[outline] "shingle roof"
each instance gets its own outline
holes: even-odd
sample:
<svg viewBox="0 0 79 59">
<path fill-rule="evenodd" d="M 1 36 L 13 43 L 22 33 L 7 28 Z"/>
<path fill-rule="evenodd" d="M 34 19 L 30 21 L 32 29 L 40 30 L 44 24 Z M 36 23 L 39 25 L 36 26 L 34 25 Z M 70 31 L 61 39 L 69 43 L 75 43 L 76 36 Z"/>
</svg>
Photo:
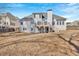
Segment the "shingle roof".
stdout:
<svg viewBox="0 0 79 59">
<path fill-rule="evenodd" d="M 21 21 L 32 21 L 34 19 L 32 18 L 25 17 L 20 20 Z"/>
<path fill-rule="evenodd" d="M 53 17 L 57 20 L 66 20 L 66 18 L 64 18 L 64 17 L 53 14 Z"/>
<path fill-rule="evenodd" d="M 47 19 L 47 13 L 32 13 L 32 15 L 30 15 L 21 19 L 20 21 L 29 21 L 33 20 L 33 16 L 37 14 L 39 14 L 39 18 L 41 16 L 45 19 Z M 52 14 L 53 18 L 55 18 L 57 20 L 66 20 L 66 18 L 53 14 L 53 16 Z"/>
<path fill-rule="evenodd" d="M 57 19 L 55 20 L 60 20 L 58 19 L 62 20 L 66 20 L 66 18 L 53 14 L 52 13 L 53 18 Z M 40 16 L 43 15 L 46 19 L 47 17 L 47 13 L 33 13 L 33 15 L 39 14 Z"/>
<path fill-rule="evenodd" d="M 20 18 L 16 17 L 10 13 L 2 13 L 1 15 L 0 13 L 0 17 L 4 17 L 8 16 L 10 19 L 11 20 L 18 20 Z"/>
</svg>

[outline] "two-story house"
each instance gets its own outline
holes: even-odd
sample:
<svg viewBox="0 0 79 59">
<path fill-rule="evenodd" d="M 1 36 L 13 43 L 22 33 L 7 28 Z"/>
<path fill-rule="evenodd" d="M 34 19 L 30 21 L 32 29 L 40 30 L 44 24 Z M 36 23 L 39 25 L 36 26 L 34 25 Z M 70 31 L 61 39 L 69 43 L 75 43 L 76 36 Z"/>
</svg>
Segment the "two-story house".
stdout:
<svg viewBox="0 0 79 59">
<path fill-rule="evenodd" d="M 9 13 L 1 13 L 0 16 L 0 32 L 6 32 L 19 31 L 19 22 L 18 18 Z"/>
<path fill-rule="evenodd" d="M 32 15 L 30 15 L 22 19 L 21 19 L 20 23 L 21 23 L 20 29 L 22 29 L 19 31 L 24 32 L 31 32 L 37 33 L 41 32 L 39 33 L 43 32 L 41 33 L 48 32 L 58 32 L 64 30 L 66 30 L 66 18 L 56 15 L 52 13 L 52 9 L 50 9 L 46 12 L 48 13 L 32 13 Z M 31 22 L 32 22 L 32 23 L 31 24 Z M 30 25 L 29 26 L 29 24 L 30 24 Z M 29 28 L 28 29 L 28 27 L 29 27 Z M 25 28 L 27 29 L 24 29 Z M 29 31 L 29 29 L 30 29 L 30 30 Z"/>
</svg>

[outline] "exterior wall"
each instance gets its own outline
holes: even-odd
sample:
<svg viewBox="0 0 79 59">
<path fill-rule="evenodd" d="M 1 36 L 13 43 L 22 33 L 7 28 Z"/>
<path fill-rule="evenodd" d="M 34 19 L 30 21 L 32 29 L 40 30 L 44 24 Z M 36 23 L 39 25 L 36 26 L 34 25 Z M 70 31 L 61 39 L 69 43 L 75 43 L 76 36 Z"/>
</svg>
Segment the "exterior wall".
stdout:
<svg viewBox="0 0 79 59">
<path fill-rule="evenodd" d="M 42 21 L 42 20 L 39 16 L 39 14 L 36 14 L 34 20 L 36 24 L 38 21 Z"/>
<path fill-rule="evenodd" d="M 23 25 L 20 24 L 20 31 L 23 32 L 31 33 L 34 32 L 34 24 L 31 24 L 31 21 L 22 21 Z M 21 22 L 20 21 L 20 23 L 21 23 Z M 25 30 L 24 31 L 24 29 L 25 29 Z"/>
<path fill-rule="evenodd" d="M 21 22 L 20 23 L 20 31 L 22 32 L 26 32 L 28 31 L 23 29 L 25 28 L 26 30 L 27 26 L 27 25 L 25 21 Z"/>
<path fill-rule="evenodd" d="M 7 27 L 9 26 L 6 26 L 6 17 L 3 17 L 2 15 L 0 22 L 0 32 L 3 32 L 7 31 Z"/>
<path fill-rule="evenodd" d="M 36 27 L 33 29 L 35 30 L 34 33 L 39 33 L 38 28 Z"/>
<path fill-rule="evenodd" d="M 36 14 L 34 19 L 35 25 L 34 26 L 34 31 L 35 33 L 39 33 L 39 31 L 37 27 L 35 27 L 36 26 L 38 22 L 42 22 L 42 20 L 39 16 L 39 14 Z"/>
<path fill-rule="evenodd" d="M 15 32 L 17 28 L 19 30 L 19 22 L 18 21 L 14 19 L 11 19 L 7 16 L 1 16 L 1 18 L 0 23 L 1 21 L 0 28 L 1 26 L 0 31 L 1 32 L 8 32 L 13 31 L 13 28 Z M 13 25 L 11 25 L 11 22 L 15 24 Z M 18 25 L 16 25 L 17 23 Z M 4 28 L 3 29 L 3 27 L 4 27 Z M 17 30 L 17 32 L 18 32 L 18 31 Z"/>
<path fill-rule="evenodd" d="M 1 17 L 2 19 L 0 21 L 0 23 L 1 21 L 0 26 L 3 31 L 3 28 L 1 27 L 5 27 L 5 29 L 9 27 L 10 25 L 10 19 L 7 17 L 3 16 Z"/>
<path fill-rule="evenodd" d="M 52 25 L 52 11 L 48 11 L 47 14 L 47 22 L 51 24 L 49 25 Z"/>
<path fill-rule="evenodd" d="M 63 21 L 61 20 L 58 22 L 59 24 L 57 24 L 57 20 L 55 21 L 54 30 L 56 32 L 60 32 L 58 31 L 66 30 L 66 22 L 64 20 L 64 26 L 62 23 Z M 60 26 L 60 21 L 61 23 L 61 24 Z"/>
</svg>

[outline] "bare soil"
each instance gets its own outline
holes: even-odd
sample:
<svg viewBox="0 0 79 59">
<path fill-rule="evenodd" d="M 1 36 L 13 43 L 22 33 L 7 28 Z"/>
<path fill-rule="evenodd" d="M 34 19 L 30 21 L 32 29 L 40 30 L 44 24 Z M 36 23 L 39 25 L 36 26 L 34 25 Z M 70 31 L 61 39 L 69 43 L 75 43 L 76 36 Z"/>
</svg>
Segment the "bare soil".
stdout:
<svg viewBox="0 0 79 59">
<path fill-rule="evenodd" d="M 5 56 L 68 56 L 66 55 L 71 56 L 75 56 L 73 55 L 78 56 L 79 54 L 79 48 L 78 50 L 79 46 L 78 48 L 79 44 L 78 46 L 79 42 L 79 30 L 69 30 L 65 31 L 57 33 L 52 32 L 50 33 L 42 33 L 38 34 L 24 33 L 11 33 L 13 32 L 9 33 L 4 33 L 0 34 L 0 55 Z M 70 38 L 72 38 L 71 42 L 70 39 Z M 70 35 L 74 34 L 73 35 L 73 36 Z"/>
</svg>

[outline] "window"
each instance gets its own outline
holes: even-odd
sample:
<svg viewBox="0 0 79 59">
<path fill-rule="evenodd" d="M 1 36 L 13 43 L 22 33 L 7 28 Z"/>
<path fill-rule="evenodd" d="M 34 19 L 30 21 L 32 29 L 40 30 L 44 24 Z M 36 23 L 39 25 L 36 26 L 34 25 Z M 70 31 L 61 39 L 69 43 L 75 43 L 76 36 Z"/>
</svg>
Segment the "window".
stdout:
<svg viewBox="0 0 79 59">
<path fill-rule="evenodd" d="M 45 21 L 44 24 L 47 25 L 47 21 Z"/>
<path fill-rule="evenodd" d="M 41 22 L 39 21 L 38 20 L 37 25 L 41 25 Z"/>
<path fill-rule="evenodd" d="M 31 28 L 31 31 L 33 31 L 33 28 Z"/>
<path fill-rule="evenodd" d="M 42 18 L 46 18 L 43 16 L 42 14 Z"/>
<path fill-rule="evenodd" d="M 53 25 L 56 23 L 53 21 L 52 24 Z"/>
<path fill-rule="evenodd" d="M 57 21 L 57 25 L 60 25 L 60 21 Z"/>
<path fill-rule="evenodd" d="M 23 22 L 21 22 L 21 25 L 23 25 Z"/>
<path fill-rule="evenodd" d="M 4 26 L 6 23 L 7 22 L 4 22 Z"/>
<path fill-rule="evenodd" d="M 59 21 L 57 21 L 57 25 L 59 25 Z"/>
<path fill-rule="evenodd" d="M 57 25 L 64 25 L 64 21 L 57 21 Z"/>
<path fill-rule="evenodd" d="M 61 26 L 61 22 L 60 20 L 60 24 Z"/>
<path fill-rule="evenodd" d="M 7 24 L 8 26 L 8 21 Z"/>
<path fill-rule="evenodd" d="M 62 25 L 64 25 L 64 21 L 62 21 Z"/>
<path fill-rule="evenodd" d="M 25 28 L 23 28 L 23 30 L 28 30 Z"/>
</svg>

